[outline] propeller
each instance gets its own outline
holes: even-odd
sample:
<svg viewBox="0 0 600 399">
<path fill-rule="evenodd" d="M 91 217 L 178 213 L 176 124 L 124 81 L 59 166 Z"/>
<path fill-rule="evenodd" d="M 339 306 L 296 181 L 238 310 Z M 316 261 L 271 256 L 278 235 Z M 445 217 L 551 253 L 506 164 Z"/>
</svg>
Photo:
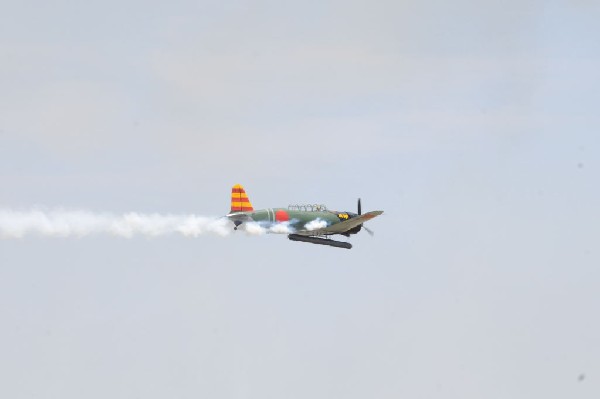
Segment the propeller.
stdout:
<svg viewBox="0 0 600 399">
<path fill-rule="evenodd" d="M 357 214 L 360 216 L 362 213 L 361 200 L 362 199 L 358 198 L 357 207 Z M 360 226 L 366 230 L 370 236 L 374 236 L 374 232 L 362 224 Z"/>
</svg>

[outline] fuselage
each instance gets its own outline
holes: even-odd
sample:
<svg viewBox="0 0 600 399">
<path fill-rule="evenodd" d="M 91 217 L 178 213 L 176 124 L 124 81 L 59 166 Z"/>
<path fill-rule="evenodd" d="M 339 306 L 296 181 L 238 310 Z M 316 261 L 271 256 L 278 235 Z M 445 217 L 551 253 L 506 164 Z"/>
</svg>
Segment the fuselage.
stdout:
<svg viewBox="0 0 600 399">
<path fill-rule="evenodd" d="M 276 224 L 280 223 L 290 225 L 288 226 L 300 233 L 306 231 L 314 230 L 318 227 L 323 227 L 328 226 L 353 218 L 356 214 L 349 212 L 341 212 L 326 210 L 319 211 L 309 210 L 300 210 L 281 208 L 268 208 L 252 211 L 231 213 L 228 217 L 234 217 L 238 215 L 242 218 L 260 223 L 272 224 Z M 286 233 L 282 229 L 281 233 Z"/>
</svg>

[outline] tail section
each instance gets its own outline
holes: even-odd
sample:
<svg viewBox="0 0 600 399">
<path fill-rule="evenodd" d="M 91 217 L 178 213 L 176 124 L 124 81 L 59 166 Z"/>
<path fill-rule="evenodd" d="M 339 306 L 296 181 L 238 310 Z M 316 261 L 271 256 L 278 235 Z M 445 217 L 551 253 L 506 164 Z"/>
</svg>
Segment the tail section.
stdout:
<svg viewBox="0 0 600 399">
<path fill-rule="evenodd" d="M 240 184 L 236 184 L 236 185 L 232 187 L 231 204 L 231 212 L 249 211 L 253 211 L 253 208 L 246 193 L 244 189 Z"/>
</svg>

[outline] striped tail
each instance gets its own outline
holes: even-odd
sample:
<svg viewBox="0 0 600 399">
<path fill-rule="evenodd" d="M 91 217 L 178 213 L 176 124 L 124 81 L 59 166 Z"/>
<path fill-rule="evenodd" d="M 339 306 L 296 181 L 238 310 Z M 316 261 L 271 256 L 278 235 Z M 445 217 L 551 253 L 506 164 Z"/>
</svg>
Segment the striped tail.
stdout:
<svg viewBox="0 0 600 399">
<path fill-rule="evenodd" d="M 240 184 L 236 184 L 236 185 L 232 187 L 231 204 L 231 212 L 249 211 L 253 211 L 253 208 L 246 193 L 244 189 Z"/>
</svg>

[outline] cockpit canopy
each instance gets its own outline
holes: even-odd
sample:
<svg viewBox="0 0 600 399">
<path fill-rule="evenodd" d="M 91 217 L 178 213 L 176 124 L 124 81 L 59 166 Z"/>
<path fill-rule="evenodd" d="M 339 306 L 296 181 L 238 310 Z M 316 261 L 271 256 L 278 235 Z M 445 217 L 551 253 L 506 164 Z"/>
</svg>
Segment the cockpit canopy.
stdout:
<svg viewBox="0 0 600 399">
<path fill-rule="evenodd" d="M 290 210 L 303 211 L 310 212 L 327 211 L 327 209 L 326 205 L 322 204 L 294 204 L 288 206 L 289 211 Z"/>
</svg>

